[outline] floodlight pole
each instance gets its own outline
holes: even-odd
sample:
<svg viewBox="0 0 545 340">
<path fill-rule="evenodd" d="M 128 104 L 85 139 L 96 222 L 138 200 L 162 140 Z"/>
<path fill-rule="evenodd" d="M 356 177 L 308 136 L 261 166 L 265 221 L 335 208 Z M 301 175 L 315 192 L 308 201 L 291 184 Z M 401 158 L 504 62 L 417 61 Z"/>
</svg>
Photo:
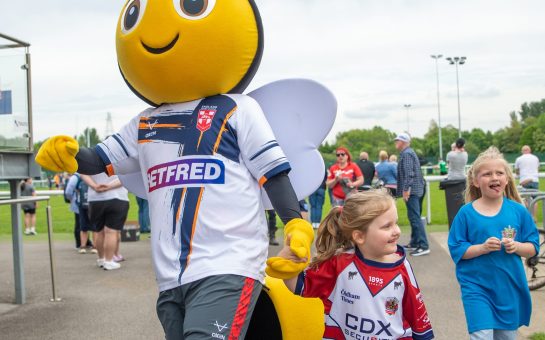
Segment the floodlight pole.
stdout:
<svg viewBox="0 0 545 340">
<path fill-rule="evenodd" d="M 456 69 L 456 77 L 457 91 L 458 111 L 458 123 L 459 131 L 458 136 L 461 137 L 461 123 L 460 102 L 459 84 L 458 65 L 463 65 L 465 62 L 467 58 L 465 57 L 455 57 L 453 58 L 449 57 L 445 59 L 448 60 L 450 65 L 455 65 Z"/>
<path fill-rule="evenodd" d="M 411 104 L 404 104 L 405 110 L 406 108 L 407 120 L 407 133 L 410 134 L 410 130 L 409 117 L 409 109 L 411 106 Z"/>
<path fill-rule="evenodd" d="M 431 59 L 432 58 L 435 60 L 436 72 L 436 80 L 437 96 L 438 118 L 438 128 L 439 150 L 439 155 L 441 159 L 443 159 L 442 138 L 441 121 L 440 102 L 439 85 L 438 58 L 442 58 L 442 54 L 437 54 L 439 55 L 431 55 Z"/>
</svg>

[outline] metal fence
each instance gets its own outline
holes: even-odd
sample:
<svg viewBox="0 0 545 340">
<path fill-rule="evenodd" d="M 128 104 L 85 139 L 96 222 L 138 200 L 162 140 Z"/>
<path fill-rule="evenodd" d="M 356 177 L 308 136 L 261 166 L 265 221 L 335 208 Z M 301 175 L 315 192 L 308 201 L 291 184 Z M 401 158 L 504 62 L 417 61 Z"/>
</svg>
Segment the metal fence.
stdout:
<svg viewBox="0 0 545 340">
<path fill-rule="evenodd" d="M 22 233 L 20 221 L 18 217 L 20 215 L 16 214 L 12 214 L 12 229 L 13 253 L 15 284 L 16 304 L 25 304 L 26 296 L 24 282 L 24 275 L 22 249 Z M 55 258 L 52 238 L 53 228 L 50 201 L 50 196 L 33 196 L 31 197 L 25 197 L 10 199 L 0 199 L 0 206 L 5 205 L 15 206 L 16 211 L 20 211 L 20 203 L 43 201 L 47 201 L 46 214 L 48 238 L 50 265 L 51 276 L 52 296 L 51 301 L 56 302 L 62 300 L 57 297 L 55 281 Z"/>
</svg>

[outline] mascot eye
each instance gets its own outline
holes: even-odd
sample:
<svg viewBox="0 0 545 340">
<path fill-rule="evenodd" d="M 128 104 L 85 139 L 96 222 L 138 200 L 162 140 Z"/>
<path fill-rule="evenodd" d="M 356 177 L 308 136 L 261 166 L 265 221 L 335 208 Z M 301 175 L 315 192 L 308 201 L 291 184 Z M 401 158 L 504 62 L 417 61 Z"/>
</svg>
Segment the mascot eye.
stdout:
<svg viewBox="0 0 545 340">
<path fill-rule="evenodd" d="M 134 29 L 137 25 L 141 19 L 145 10 L 146 4 L 146 0 L 131 0 L 127 5 L 123 18 L 121 25 L 122 25 L 122 33 L 128 33 Z"/>
<path fill-rule="evenodd" d="M 196 20 L 204 18 L 209 15 L 215 6 L 216 0 L 173 0 L 175 8 L 179 15 L 184 18 L 191 20 Z"/>
</svg>

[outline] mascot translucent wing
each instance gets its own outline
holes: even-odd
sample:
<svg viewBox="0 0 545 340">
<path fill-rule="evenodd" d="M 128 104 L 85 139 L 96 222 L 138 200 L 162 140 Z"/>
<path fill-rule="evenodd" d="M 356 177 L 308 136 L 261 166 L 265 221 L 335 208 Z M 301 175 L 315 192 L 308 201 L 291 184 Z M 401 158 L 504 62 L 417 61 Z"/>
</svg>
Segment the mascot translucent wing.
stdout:
<svg viewBox="0 0 545 340">
<path fill-rule="evenodd" d="M 274 133 L 276 138 L 286 155 L 292 168 L 289 175 L 290 179 L 298 198 L 302 199 L 313 193 L 323 181 L 325 168 L 323 160 L 318 150 L 319 145 L 323 142 L 333 125 L 336 116 L 337 104 L 335 97 L 326 87 L 312 80 L 304 79 L 287 79 L 272 82 L 247 94 L 252 97 L 259 103 Z M 272 209 L 271 203 L 263 190 L 263 201 L 266 209 Z"/>
</svg>

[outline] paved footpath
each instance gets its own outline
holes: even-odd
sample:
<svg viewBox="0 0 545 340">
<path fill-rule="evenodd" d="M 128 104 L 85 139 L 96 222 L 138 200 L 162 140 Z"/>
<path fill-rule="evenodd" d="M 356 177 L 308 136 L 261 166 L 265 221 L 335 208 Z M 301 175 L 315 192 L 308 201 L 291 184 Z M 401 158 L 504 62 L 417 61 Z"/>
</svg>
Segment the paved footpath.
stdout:
<svg viewBox="0 0 545 340">
<path fill-rule="evenodd" d="M 24 242 L 24 249 L 27 301 L 26 305 L 14 305 L 13 269 L 11 243 L 0 242 L 0 320 L 0 339 L 146 339 L 163 339 L 163 333 L 155 312 L 157 292 L 151 261 L 148 236 L 144 236 L 141 241 L 121 243 L 122 252 L 127 259 L 120 270 L 109 272 L 96 268 L 94 255 L 81 255 L 76 253 L 70 241 L 55 242 L 57 273 L 57 295 L 62 298 L 62 302 L 50 302 L 51 292 L 48 251 L 46 242 Z M 454 267 L 445 249 L 446 233 L 433 233 L 430 238 L 432 249 L 431 255 L 410 259 L 423 293 L 437 339 L 468 339 L 462 305 L 459 296 L 459 288 L 454 276 Z M 521 338 L 538 331 L 545 331 L 545 288 L 533 293 L 534 305 L 532 328 L 521 328 Z M 270 252 L 274 256 L 278 251 L 278 247 L 271 247 Z"/>
</svg>

